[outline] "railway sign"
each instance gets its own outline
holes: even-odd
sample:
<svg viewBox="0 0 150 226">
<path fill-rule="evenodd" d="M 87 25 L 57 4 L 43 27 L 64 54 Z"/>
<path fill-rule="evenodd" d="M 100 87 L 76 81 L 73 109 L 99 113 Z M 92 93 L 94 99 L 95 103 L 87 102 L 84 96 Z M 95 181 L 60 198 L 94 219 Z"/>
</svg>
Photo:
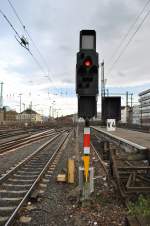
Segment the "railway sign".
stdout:
<svg viewBox="0 0 150 226">
<path fill-rule="evenodd" d="M 119 96 L 112 96 L 108 97 L 103 97 L 102 100 L 102 120 L 105 121 L 108 119 L 116 119 L 116 121 L 122 120 L 121 119 L 121 97 Z"/>
</svg>

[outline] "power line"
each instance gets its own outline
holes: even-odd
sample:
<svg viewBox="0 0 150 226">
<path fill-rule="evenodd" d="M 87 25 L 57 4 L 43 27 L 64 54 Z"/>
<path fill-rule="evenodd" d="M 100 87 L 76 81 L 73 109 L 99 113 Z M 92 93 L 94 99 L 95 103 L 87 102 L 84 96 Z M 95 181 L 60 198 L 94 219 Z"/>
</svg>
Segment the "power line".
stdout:
<svg viewBox="0 0 150 226">
<path fill-rule="evenodd" d="M 10 0 L 8 0 L 8 2 L 13 10 L 14 12 L 14 13 L 23 27 L 25 30 L 25 27 L 21 19 L 17 13 L 17 12 L 12 4 Z"/>
<path fill-rule="evenodd" d="M 27 30 L 25 25 L 24 25 L 23 21 L 18 14 L 15 8 L 11 2 L 12 1 L 8 0 L 8 2 L 10 5 L 13 11 L 20 23 L 23 29 L 28 36 L 31 41 L 33 44 L 39 55 L 42 59 L 44 63 L 47 68 L 48 75 L 47 76 L 48 80 L 54 84 L 54 82 L 52 78 L 49 73 L 49 68 L 47 63 L 45 59 L 41 53 L 39 49 L 33 40 L 31 36 Z M 45 75 L 45 71 L 44 71 L 42 66 L 41 64 L 34 55 L 29 48 L 26 48 L 26 49 L 32 57 L 33 59 L 40 69 Z M 21 40 L 21 36 L 18 33 L 14 28 L 13 26 L 4 13 L 1 10 L 1 13 L 13 29 L 17 35 L 20 40 Z M 20 41 L 19 43 L 21 44 Z M 54 86 L 56 89 L 55 85 Z"/>
<path fill-rule="evenodd" d="M 23 21 L 17 12 L 15 8 L 11 2 L 12 1 L 8 0 L 8 2 L 10 5 L 14 13 L 18 19 L 20 23 L 23 28 L 23 29 L 31 41 L 35 48 L 41 58 L 47 69 L 48 75 L 49 80 L 52 82 L 54 82 L 52 78 L 49 73 L 49 68 L 47 62 L 43 56 L 39 49 L 35 43 L 33 39 L 27 30 L 25 25 L 24 25 Z"/>
<path fill-rule="evenodd" d="M 140 29 L 144 23 L 146 19 L 150 14 L 150 9 L 145 15 L 143 19 L 134 32 L 131 37 L 130 37 L 128 41 L 122 50 L 119 55 L 116 59 L 111 66 L 109 70 L 109 74 L 116 63 L 117 63 L 123 54 L 126 50 L 130 43 L 133 39 L 136 34 Z"/>
<path fill-rule="evenodd" d="M 18 37 L 20 40 L 21 38 L 19 34 L 16 30 L 14 26 L 12 24 L 8 18 L 3 12 L 0 8 L 0 12 L 5 19 L 13 30 Z"/>
<path fill-rule="evenodd" d="M 33 54 L 30 50 L 31 49 L 27 49 L 28 53 L 29 52 L 33 59 L 39 67 L 40 68 L 43 73 L 44 71 L 44 75 L 45 73 L 45 71 L 43 69 L 43 68 L 40 63 Z"/>
<path fill-rule="evenodd" d="M 144 5 L 144 6 L 140 12 L 136 17 L 134 21 L 129 28 L 126 34 L 124 35 L 116 49 L 114 51 L 112 55 L 111 56 L 109 61 L 111 62 L 112 59 L 114 59 L 114 57 L 121 47 L 126 39 L 127 39 L 130 33 L 135 26 L 137 22 L 149 4 L 150 2 L 150 0 L 148 0 Z"/>
<path fill-rule="evenodd" d="M 19 39 L 20 40 L 21 40 L 21 37 L 17 31 L 8 18 L 0 8 L 0 12 L 10 26 L 13 30 Z M 36 58 L 31 51 L 31 49 L 30 51 L 27 47 L 26 49 L 32 57 L 33 59 L 40 68 L 42 71 L 42 73 L 43 71 L 45 75 L 45 72 L 42 67 L 38 60 Z M 22 44 L 20 42 L 18 43 Z"/>
<path fill-rule="evenodd" d="M 15 8 L 11 2 L 12 1 L 8 0 L 8 2 L 10 5 L 14 13 L 18 19 L 23 28 L 23 29 L 28 36 L 32 42 L 34 46 L 38 52 L 41 57 L 42 59 L 43 57 L 40 51 L 33 40 L 26 28 L 26 27 L 23 22 L 19 15 L 18 14 Z"/>
</svg>

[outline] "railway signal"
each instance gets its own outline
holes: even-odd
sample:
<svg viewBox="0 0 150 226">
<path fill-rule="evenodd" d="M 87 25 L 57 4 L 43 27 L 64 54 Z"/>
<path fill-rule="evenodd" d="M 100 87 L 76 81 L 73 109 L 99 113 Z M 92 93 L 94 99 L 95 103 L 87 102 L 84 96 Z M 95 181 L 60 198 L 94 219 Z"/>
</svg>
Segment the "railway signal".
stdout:
<svg viewBox="0 0 150 226">
<path fill-rule="evenodd" d="M 98 58 L 98 54 L 96 51 L 96 32 L 93 30 L 82 30 L 80 33 L 80 50 L 77 54 L 76 75 L 76 92 L 78 96 L 78 116 L 83 118 L 85 119 L 89 119 L 97 115 L 97 105 L 98 85 L 98 73 L 99 69 Z"/>
<path fill-rule="evenodd" d="M 80 49 L 78 53 L 77 53 L 76 76 L 76 91 L 78 98 L 78 116 L 84 118 L 85 122 L 84 135 L 83 147 L 84 145 L 83 158 L 82 156 L 83 161 L 84 177 L 83 181 L 85 182 L 83 189 L 83 194 L 88 194 L 90 184 L 89 179 L 89 174 L 91 175 L 92 174 L 88 172 L 94 168 L 89 168 L 90 166 L 90 133 L 89 120 L 95 116 L 96 118 L 97 114 L 97 106 L 98 84 L 99 65 L 98 60 L 98 54 L 96 51 L 96 34 L 95 30 L 84 30 L 80 31 Z"/>
</svg>

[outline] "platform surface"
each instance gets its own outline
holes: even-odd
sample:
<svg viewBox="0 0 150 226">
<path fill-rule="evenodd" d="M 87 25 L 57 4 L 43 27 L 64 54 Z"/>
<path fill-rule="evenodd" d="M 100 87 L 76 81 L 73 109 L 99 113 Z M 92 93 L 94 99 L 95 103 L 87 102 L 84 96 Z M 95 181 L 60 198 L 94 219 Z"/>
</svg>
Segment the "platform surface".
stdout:
<svg viewBox="0 0 150 226">
<path fill-rule="evenodd" d="M 150 149 L 150 133 L 146 133 L 135 131 L 119 128 L 116 128 L 116 131 L 110 131 L 112 132 L 105 130 L 107 129 L 99 126 L 92 126 L 92 128 L 96 129 L 98 131 L 102 132 L 106 134 L 110 134 L 110 136 L 112 135 L 118 137 L 118 139 L 124 139 L 128 141 L 136 144 L 146 148 Z"/>
</svg>

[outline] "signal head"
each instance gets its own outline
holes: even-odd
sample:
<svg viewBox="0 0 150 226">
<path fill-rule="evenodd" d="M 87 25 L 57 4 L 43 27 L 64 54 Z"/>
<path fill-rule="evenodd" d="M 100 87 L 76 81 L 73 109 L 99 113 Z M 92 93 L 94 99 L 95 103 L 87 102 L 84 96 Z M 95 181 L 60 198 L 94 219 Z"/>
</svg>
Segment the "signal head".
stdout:
<svg viewBox="0 0 150 226">
<path fill-rule="evenodd" d="M 91 65 L 93 64 L 91 59 L 85 59 L 84 63 L 83 61 L 84 66 L 89 68 L 89 67 L 93 66 Z"/>
</svg>

